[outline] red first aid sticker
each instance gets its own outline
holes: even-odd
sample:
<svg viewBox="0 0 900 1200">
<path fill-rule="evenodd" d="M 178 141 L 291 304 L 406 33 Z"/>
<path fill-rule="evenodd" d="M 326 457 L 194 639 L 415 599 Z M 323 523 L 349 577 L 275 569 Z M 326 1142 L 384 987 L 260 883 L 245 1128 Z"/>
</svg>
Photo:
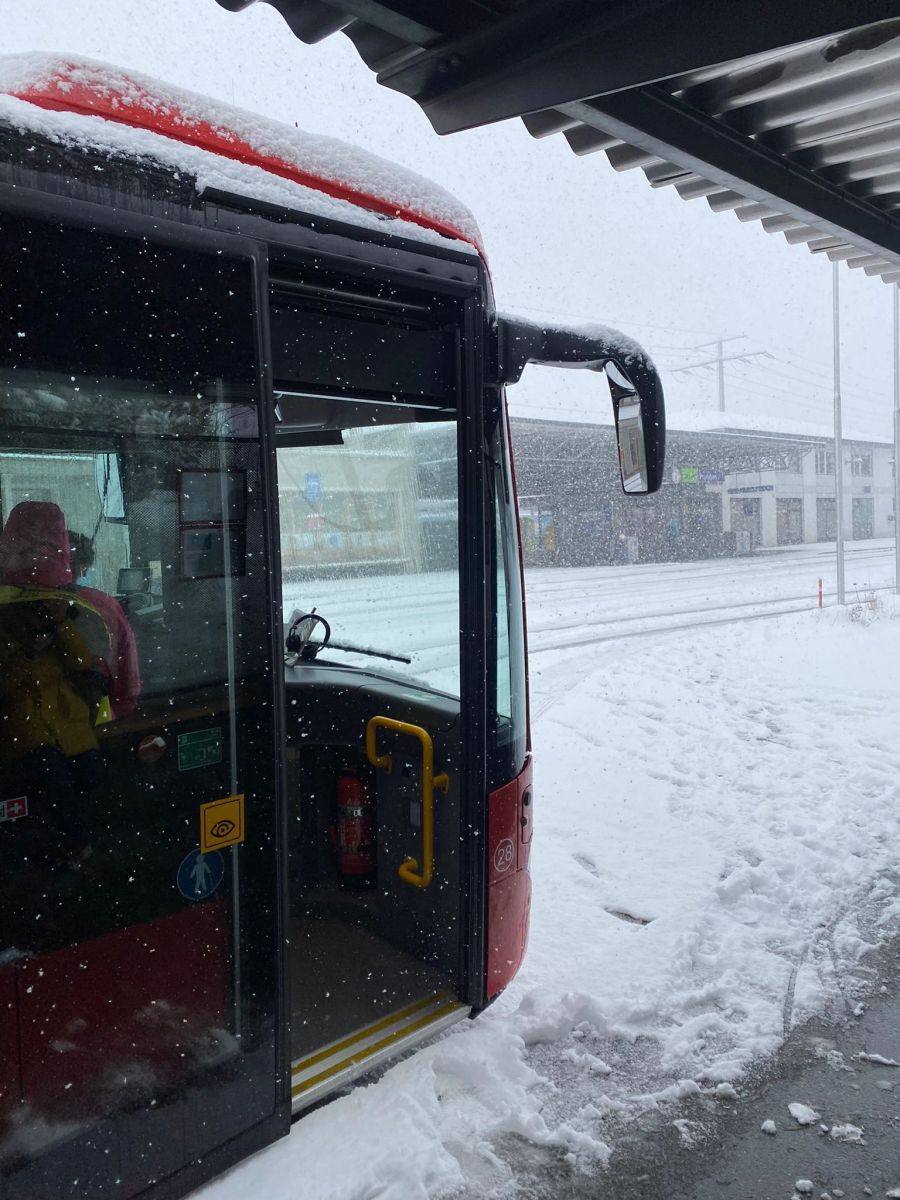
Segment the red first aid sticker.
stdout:
<svg viewBox="0 0 900 1200">
<path fill-rule="evenodd" d="M 0 822 L 14 820 L 24 817 L 28 815 L 28 800 L 26 796 L 21 796 L 0 802 Z"/>
</svg>

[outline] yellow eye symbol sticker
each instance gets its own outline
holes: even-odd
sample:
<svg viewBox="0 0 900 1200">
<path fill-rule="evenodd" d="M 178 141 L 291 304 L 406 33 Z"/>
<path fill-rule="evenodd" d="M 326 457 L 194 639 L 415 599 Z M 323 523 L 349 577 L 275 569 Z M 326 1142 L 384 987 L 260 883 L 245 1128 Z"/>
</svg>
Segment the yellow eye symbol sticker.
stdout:
<svg viewBox="0 0 900 1200">
<path fill-rule="evenodd" d="M 228 797 L 201 805 L 200 810 L 200 849 L 203 854 L 243 842 L 245 837 L 244 824 L 244 794 Z"/>
</svg>

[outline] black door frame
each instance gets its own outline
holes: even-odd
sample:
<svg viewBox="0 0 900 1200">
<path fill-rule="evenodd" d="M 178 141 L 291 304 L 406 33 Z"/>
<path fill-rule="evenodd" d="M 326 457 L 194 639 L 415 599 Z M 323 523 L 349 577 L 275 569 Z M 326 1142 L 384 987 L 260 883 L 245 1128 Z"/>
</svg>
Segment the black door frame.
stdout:
<svg viewBox="0 0 900 1200">
<path fill-rule="evenodd" d="M 264 223 L 257 216 L 253 236 L 266 238 L 272 277 L 290 269 L 306 271 L 308 277 L 340 277 L 363 292 L 375 282 L 381 288 L 417 292 L 437 305 L 451 306 L 458 311 L 455 325 L 458 335 L 457 387 L 459 408 L 457 420 L 458 454 L 461 696 L 460 741 L 467 751 L 461 756 L 460 827 L 479 832 L 461 844 L 459 998 L 477 1010 L 485 1005 L 486 959 L 485 936 L 487 888 L 488 697 L 486 658 L 489 648 L 491 588 L 489 552 L 493 511 L 489 496 L 490 469 L 485 438 L 485 355 L 489 340 L 488 316 L 490 300 L 484 267 L 480 260 L 467 280 L 455 272 L 453 260 L 433 256 L 428 248 L 399 248 L 355 242 L 353 258 L 342 253 L 338 244 L 324 251 L 307 246 L 308 232 L 297 227 Z M 421 270 L 422 260 L 435 266 L 435 274 Z M 277 478 L 271 475 L 276 494 L 272 502 L 277 505 Z M 377 311 L 377 298 L 372 298 L 373 311 Z"/>
</svg>

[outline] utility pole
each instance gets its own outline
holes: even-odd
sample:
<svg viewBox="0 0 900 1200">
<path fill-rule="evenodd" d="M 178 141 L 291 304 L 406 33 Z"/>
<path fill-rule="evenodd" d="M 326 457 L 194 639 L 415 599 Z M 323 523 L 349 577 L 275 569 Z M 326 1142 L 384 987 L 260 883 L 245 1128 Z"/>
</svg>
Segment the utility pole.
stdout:
<svg viewBox="0 0 900 1200">
<path fill-rule="evenodd" d="M 726 407 L 725 400 L 725 362 L 730 361 L 744 361 L 750 358 L 759 356 L 770 357 L 768 351 L 752 351 L 741 354 L 725 355 L 723 351 L 724 343 L 730 341 L 739 340 L 747 335 L 733 335 L 728 337 L 720 337 L 711 342 L 701 344 L 692 348 L 696 350 L 701 350 L 711 346 L 716 346 L 716 354 L 714 358 L 710 358 L 684 366 L 670 369 L 670 374 L 688 371 L 705 366 L 715 365 L 717 370 L 717 389 L 718 411 L 723 413 Z"/>
<path fill-rule="evenodd" d="M 840 340 L 839 283 L 839 264 L 836 260 L 832 265 L 833 291 L 833 364 L 834 386 L 834 441 L 836 510 L 836 547 L 837 599 L 839 605 L 845 605 L 845 574 L 843 528 L 843 460 L 842 437 Z"/>
<path fill-rule="evenodd" d="M 741 335 L 736 335 L 727 339 L 720 337 L 713 343 L 702 344 L 696 348 L 701 349 L 708 345 L 716 345 L 717 388 L 718 411 L 725 412 L 725 374 L 724 367 L 725 361 L 723 349 L 724 341 L 739 340 Z"/>
</svg>

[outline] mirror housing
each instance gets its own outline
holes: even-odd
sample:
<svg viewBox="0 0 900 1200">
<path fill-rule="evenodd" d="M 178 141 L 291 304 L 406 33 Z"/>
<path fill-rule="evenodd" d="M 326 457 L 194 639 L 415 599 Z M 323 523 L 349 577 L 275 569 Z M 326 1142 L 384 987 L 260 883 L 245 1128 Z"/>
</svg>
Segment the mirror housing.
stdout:
<svg viewBox="0 0 900 1200">
<path fill-rule="evenodd" d="M 605 373 L 610 390 L 615 422 L 623 491 L 630 495 L 648 494 L 657 491 L 662 483 L 665 453 L 665 411 L 662 385 L 652 360 L 638 343 L 610 327 L 599 325 L 564 327 L 538 324 L 512 317 L 501 317 L 498 321 L 498 351 L 499 381 L 504 384 L 518 382 L 527 363 L 574 369 L 586 369 Z"/>
</svg>

